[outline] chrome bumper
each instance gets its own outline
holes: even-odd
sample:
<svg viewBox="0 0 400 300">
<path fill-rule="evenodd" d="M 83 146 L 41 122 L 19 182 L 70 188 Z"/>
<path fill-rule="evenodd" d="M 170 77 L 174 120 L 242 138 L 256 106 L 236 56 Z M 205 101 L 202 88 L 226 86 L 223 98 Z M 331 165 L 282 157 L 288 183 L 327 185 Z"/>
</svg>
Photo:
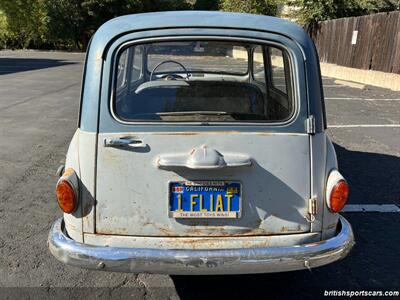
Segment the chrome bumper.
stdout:
<svg viewBox="0 0 400 300">
<path fill-rule="evenodd" d="M 57 220 L 53 225 L 50 232 L 48 242 L 51 253 L 59 260 L 69 265 L 90 269 L 125 272 L 140 273 L 186 274 L 234 274 L 280 272 L 310 268 L 325 265 L 345 257 L 354 245 L 354 238 L 351 226 L 345 218 L 340 217 L 337 235 L 327 240 L 314 243 L 293 246 L 262 248 L 223 249 L 213 250 L 144 249 L 92 246 L 76 242 L 64 234 L 63 218 Z"/>
</svg>

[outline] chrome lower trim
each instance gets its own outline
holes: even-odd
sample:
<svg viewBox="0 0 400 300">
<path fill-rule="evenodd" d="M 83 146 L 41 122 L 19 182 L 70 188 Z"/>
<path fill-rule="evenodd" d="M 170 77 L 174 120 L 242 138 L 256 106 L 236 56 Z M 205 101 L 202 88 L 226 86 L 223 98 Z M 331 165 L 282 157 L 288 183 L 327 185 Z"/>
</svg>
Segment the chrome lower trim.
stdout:
<svg viewBox="0 0 400 300">
<path fill-rule="evenodd" d="M 251 248 L 206 250 L 150 249 L 106 247 L 86 245 L 73 240 L 64 233 L 63 218 L 58 219 L 53 225 L 50 232 L 48 242 L 51 253 L 59 260 L 69 265 L 90 269 L 125 272 L 140 273 L 183 274 L 235 274 L 279 272 L 312 268 L 328 264 L 345 257 L 354 245 L 354 238 L 351 226 L 344 217 L 340 217 L 337 235 L 327 240 L 303 245 L 263 248 Z"/>
</svg>

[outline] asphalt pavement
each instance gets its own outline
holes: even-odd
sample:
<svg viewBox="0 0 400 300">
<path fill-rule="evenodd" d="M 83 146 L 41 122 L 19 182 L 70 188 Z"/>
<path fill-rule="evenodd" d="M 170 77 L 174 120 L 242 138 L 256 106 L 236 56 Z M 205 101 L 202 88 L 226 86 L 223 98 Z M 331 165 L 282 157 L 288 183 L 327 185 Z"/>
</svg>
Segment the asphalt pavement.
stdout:
<svg viewBox="0 0 400 300">
<path fill-rule="evenodd" d="M 62 214 L 55 200 L 54 189 L 56 180 L 55 169 L 63 163 L 70 139 L 76 129 L 84 54 L 76 53 L 23 51 L 0 53 L 0 275 L 0 299 L 37 297 L 42 298 L 99 298 L 170 299 L 206 299 L 215 297 L 244 298 L 257 294 L 263 298 L 295 297 L 300 298 L 321 298 L 327 290 L 400 290 L 400 212 L 349 212 L 344 214 L 353 226 L 357 243 L 347 259 L 317 269 L 275 274 L 220 276 L 178 276 L 110 273 L 84 270 L 64 265 L 56 260 L 48 251 L 46 242 L 51 223 Z M 356 205 L 388 204 L 400 206 L 400 93 L 367 85 L 361 89 L 338 82 L 331 78 L 323 78 L 329 127 L 328 132 L 335 145 L 341 170 L 350 183 L 351 189 L 349 204 Z"/>
</svg>

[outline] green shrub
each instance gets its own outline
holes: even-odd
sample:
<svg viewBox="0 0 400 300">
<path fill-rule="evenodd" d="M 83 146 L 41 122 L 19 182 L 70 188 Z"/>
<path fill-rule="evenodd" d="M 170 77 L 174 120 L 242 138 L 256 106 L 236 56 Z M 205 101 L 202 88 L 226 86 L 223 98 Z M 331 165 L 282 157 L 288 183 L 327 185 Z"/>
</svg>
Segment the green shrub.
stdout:
<svg viewBox="0 0 400 300">
<path fill-rule="evenodd" d="M 321 21 L 346 17 L 365 15 L 387 11 L 392 11 L 400 8 L 400 0 L 287 0 L 287 5 L 293 7 L 292 11 L 288 16 L 294 19 L 302 25 L 309 28 L 313 28 L 317 23 Z"/>
<path fill-rule="evenodd" d="M 270 15 L 276 16 L 277 12 L 277 2 L 274 0 L 222 0 L 220 6 L 223 11 L 237 12 L 257 14 Z"/>
<path fill-rule="evenodd" d="M 219 0 L 197 0 L 194 5 L 194 9 L 197 10 L 218 10 L 219 8 Z"/>
</svg>

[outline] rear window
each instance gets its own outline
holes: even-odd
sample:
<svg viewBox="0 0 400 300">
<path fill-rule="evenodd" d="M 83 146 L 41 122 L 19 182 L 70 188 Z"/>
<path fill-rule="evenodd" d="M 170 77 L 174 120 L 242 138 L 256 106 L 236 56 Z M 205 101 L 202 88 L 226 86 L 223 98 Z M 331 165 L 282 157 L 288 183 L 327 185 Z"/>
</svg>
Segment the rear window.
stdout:
<svg viewBox="0 0 400 300">
<path fill-rule="evenodd" d="M 286 52 L 278 48 L 269 46 L 234 42 L 203 41 L 184 41 L 149 43 L 125 47 L 118 53 L 114 73 L 114 88 L 113 111 L 118 118 L 125 121 L 200 122 L 274 122 L 289 119 L 293 112 L 292 79 L 290 64 Z"/>
</svg>

